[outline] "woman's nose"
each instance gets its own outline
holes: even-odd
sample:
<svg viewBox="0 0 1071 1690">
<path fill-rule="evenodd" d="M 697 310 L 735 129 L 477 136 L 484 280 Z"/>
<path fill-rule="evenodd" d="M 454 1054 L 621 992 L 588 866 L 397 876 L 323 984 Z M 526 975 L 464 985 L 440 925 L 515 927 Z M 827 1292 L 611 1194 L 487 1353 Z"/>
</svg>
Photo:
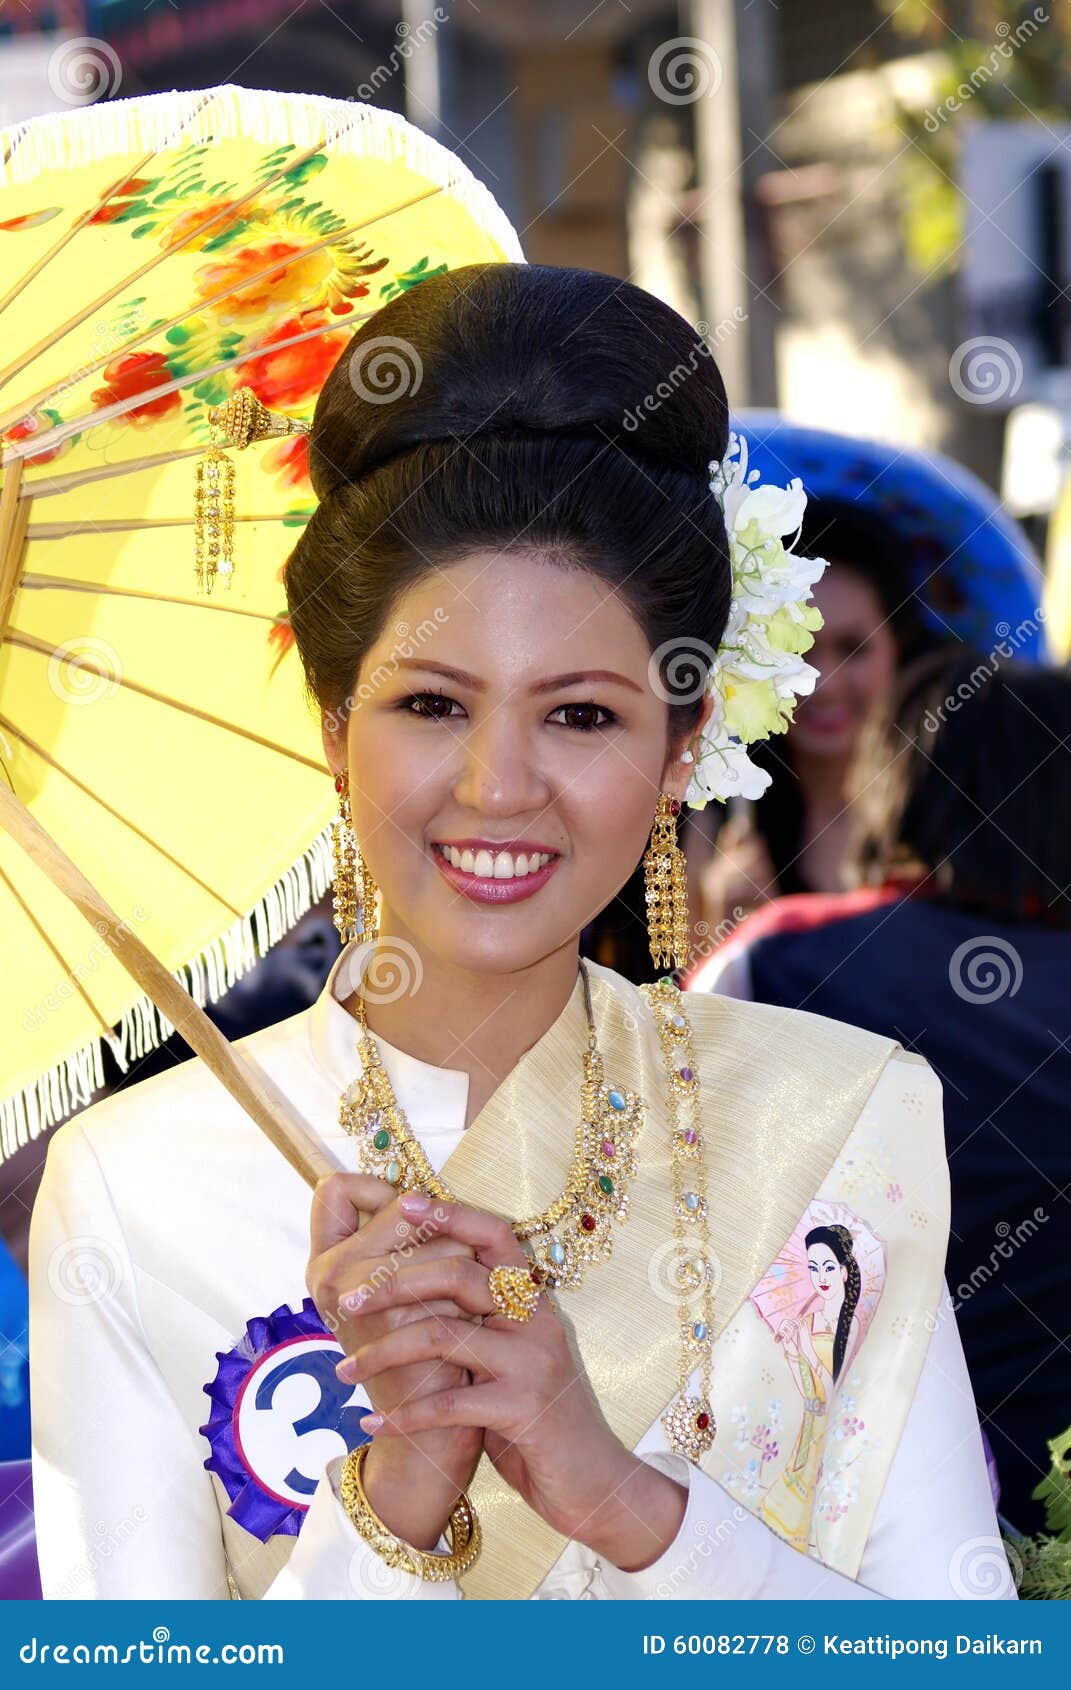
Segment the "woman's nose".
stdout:
<svg viewBox="0 0 1071 1690">
<path fill-rule="evenodd" d="M 548 780 L 539 767 L 531 736 L 514 722 L 504 710 L 471 727 L 460 742 L 461 767 L 454 785 L 454 797 L 462 808 L 480 812 L 513 815 L 532 810 L 547 802 L 550 791 Z"/>
</svg>

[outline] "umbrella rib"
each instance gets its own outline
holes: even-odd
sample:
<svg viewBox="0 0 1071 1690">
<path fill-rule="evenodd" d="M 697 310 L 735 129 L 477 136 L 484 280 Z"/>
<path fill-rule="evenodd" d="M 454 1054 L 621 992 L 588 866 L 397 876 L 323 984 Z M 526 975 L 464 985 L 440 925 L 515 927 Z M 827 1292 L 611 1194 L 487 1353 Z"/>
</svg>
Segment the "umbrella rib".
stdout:
<svg viewBox="0 0 1071 1690">
<path fill-rule="evenodd" d="M 227 731 L 324 775 L 332 773 L 327 765 L 245 728 L 152 689 L 127 677 L 99 667 L 83 654 L 78 654 L 77 665 L 105 680 L 110 681 L 186 715 Z M 3 636 L 3 643 L 22 648 L 45 657 L 62 657 L 68 654 L 32 636 L 16 631 L 10 631 Z"/>
<path fill-rule="evenodd" d="M 22 486 L 22 464 L 12 464 L 6 469 L 0 497 L 0 636 L 6 629 L 14 603 L 26 550 L 26 535 L 31 501 Z"/>
<path fill-rule="evenodd" d="M 205 595 L 189 599 L 130 588 L 120 588 L 93 581 L 78 581 L 62 577 L 26 573 L 19 584 L 21 589 L 91 592 L 106 596 L 119 596 L 147 602 L 167 604 L 239 615 L 274 624 L 281 619 L 266 612 L 259 612 L 244 606 L 224 603 Z M 31 530 L 31 539 L 36 531 Z"/>
<path fill-rule="evenodd" d="M 270 347 L 253 347 L 242 353 L 140 392 L 133 401 L 123 401 L 101 408 L 92 416 L 87 414 L 58 425 L 47 433 L 7 445 L 0 460 L 4 465 L 18 457 L 30 458 L 80 432 L 86 424 L 96 425 L 124 416 L 135 404 L 139 407 L 174 392 L 180 391 L 213 375 L 239 367 L 252 360 L 276 353 L 325 334 L 345 332 L 349 326 L 348 321 L 325 324 L 289 338 L 271 343 Z M 11 420 L 11 416 L 24 414 L 22 409 L 0 419 L 0 433 Z M 173 455 L 193 455 L 189 451 Z M 197 447 L 194 452 L 204 451 L 204 447 Z M 129 466 L 123 464 L 122 472 L 126 472 Z"/>
<path fill-rule="evenodd" d="M 0 300 L 0 315 L 10 304 L 44 269 L 61 252 L 74 236 L 98 214 L 101 207 L 108 204 L 126 182 L 136 177 L 159 153 L 155 150 L 149 150 L 111 186 L 98 202 L 84 211 L 59 237 L 52 247 L 38 258 L 33 264 Z M 193 108 L 176 130 L 176 134 L 210 105 L 210 96 Z"/>
<path fill-rule="evenodd" d="M 1 866 L 0 877 L 41 939 L 55 958 L 57 963 L 66 976 L 71 980 L 106 1037 L 111 1037 L 113 1028 L 102 1014 L 62 954 Z"/>
<path fill-rule="evenodd" d="M 59 495 L 83 485 L 122 475 L 134 474 L 146 469 L 165 468 L 177 461 L 202 455 L 204 450 L 202 445 L 177 449 L 173 452 L 154 454 L 138 459 L 126 460 L 45 477 L 33 477 L 31 488 L 34 498 L 40 498 Z M 30 467 L 34 467 L 30 459 L 24 459 Z"/>
<path fill-rule="evenodd" d="M 243 912 L 235 907 L 223 894 L 204 880 L 160 843 L 114 807 L 99 793 L 93 790 L 15 724 L 0 715 L 0 725 L 27 746 L 47 764 L 163 857 L 202 890 L 216 901 L 236 919 L 241 919 Z"/>
<path fill-rule="evenodd" d="M 97 520 L 88 519 L 80 523 L 41 523 L 28 528 L 28 541 L 52 541 L 84 536 L 88 530 L 95 534 L 136 532 L 142 530 L 194 526 L 195 517 L 186 517 Z M 234 522 L 275 524 L 281 520 L 280 514 L 243 514 L 235 513 Z"/>
<path fill-rule="evenodd" d="M 317 144 L 238 198 L 220 207 L 218 211 L 171 246 L 157 253 L 131 274 L 122 278 L 114 287 L 89 304 L 20 356 L 0 372 L 0 387 L 4 386 L 44 351 L 48 350 L 83 322 L 107 305 L 121 292 L 138 281 L 166 259 L 187 246 L 222 220 L 233 220 L 234 214 L 324 149 L 330 139 L 332 143 L 347 131 L 343 128 L 329 137 L 325 134 Z M 17 414 L 23 415 L 29 407 L 25 404 Z M 359 121 L 359 116 L 354 118 L 354 125 Z"/>
</svg>

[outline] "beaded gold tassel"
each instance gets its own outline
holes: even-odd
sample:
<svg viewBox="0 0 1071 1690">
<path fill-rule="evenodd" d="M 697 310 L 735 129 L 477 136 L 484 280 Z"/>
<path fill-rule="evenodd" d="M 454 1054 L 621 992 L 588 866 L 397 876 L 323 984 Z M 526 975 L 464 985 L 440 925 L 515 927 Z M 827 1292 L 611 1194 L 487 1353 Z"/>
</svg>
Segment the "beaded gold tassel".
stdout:
<svg viewBox="0 0 1071 1690">
<path fill-rule="evenodd" d="M 680 801 L 663 792 L 659 798 L 649 846 L 643 859 L 649 940 L 651 955 L 656 967 L 683 967 L 688 959 L 689 927 L 685 857 L 676 840 L 676 819 L 680 811 Z"/>
<path fill-rule="evenodd" d="M 209 410 L 210 446 L 197 463 L 195 475 L 194 528 L 195 570 L 198 590 L 210 594 L 217 576 L 223 576 L 229 588 L 234 571 L 235 475 L 234 464 L 223 445 L 243 449 L 254 441 L 310 432 L 308 422 L 268 410 L 250 387 L 238 386 L 224 403 Z"/>
<path fill-rule="evenodd" d="M 375 918 L 378 887 L 359 852 L 353 828 L 347 781 L 345 775 L 339 774 L 334 783 L 339 797 L 339 815 L 336 819 L 333 836 L 334 876 L 334 923 L 344 945 L 359 938 L 362 942 L 374 940 L 378 935 Z"/>
<path fill-rule="evenodd" d="M 213 436 L 211 447 L 196 463 L 194 511 L 194 544 L 197 591 L 211 594 L 217 575 L 224 576 L 229 587 L 233 570 L 234 510 L 235 473 L 233 462 Z"/>
</svg>

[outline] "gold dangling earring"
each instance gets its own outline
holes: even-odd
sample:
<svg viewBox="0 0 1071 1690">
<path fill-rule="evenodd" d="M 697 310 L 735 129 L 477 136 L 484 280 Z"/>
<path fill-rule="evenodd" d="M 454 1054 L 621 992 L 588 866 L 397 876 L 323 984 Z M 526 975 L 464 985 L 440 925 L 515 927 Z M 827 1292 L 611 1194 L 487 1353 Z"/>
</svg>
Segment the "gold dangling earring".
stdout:
<svg viewBox="0 0 1071 1690">
<path fill-rule="evenodd" d="M 676 819 L 680 812 L 680 801 L 663 792 L 659 798 L 649 846 L 643 860 L 650 950 L 656 968 L 686 966 L 690 931 L 687 901 L 686 859 L 676 839 Z"/>
<path fill-rule="evenodd" d="M 334 881 L 334 923 L 344 945 L 359 939 L 363 942 L 377 940 L 376 907 L 378 888 L 359 851 L 353 829 L 348 787 L 345 775 L 339 774 L 334 782 L 339 797 L 339 815 L 335 823 L 333 846 L 335 870 Z"/>
</svg>

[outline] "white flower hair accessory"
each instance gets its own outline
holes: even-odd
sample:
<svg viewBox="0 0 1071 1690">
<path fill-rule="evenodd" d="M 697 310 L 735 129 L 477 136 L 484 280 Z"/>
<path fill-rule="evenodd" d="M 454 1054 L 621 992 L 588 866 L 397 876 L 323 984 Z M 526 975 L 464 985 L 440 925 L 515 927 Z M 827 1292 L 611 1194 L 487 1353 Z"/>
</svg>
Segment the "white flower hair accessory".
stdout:
<svg viewBox="0 0 1071 1690">
<path fill-rule="evenodd" d="M 828 562 L 795 555 L 785 537 L 798 537 L 807 499 L 798 477 L 786 487 L 758 486 L 759 470 L 748 471 L 747 439 L 732 432 L 724 459 L 710 461 L 711 487 L 722 507 L 729 541 L 733 582 L 730 612 L 723 639 L 711 664 L 708 688 L 715 702 L 709 720 L 695 742 L 693 778 L 683 801 L 702 810 L 710 799 L 759 798 L 771 782 L 771 775 L 748 759 L 747 745 L 785 731 L 792 721 L 797 696 L 812 693 L 819 671 L 803 659 L 823 621 L 818 607 L 807 603 Z"/>
</svg>

